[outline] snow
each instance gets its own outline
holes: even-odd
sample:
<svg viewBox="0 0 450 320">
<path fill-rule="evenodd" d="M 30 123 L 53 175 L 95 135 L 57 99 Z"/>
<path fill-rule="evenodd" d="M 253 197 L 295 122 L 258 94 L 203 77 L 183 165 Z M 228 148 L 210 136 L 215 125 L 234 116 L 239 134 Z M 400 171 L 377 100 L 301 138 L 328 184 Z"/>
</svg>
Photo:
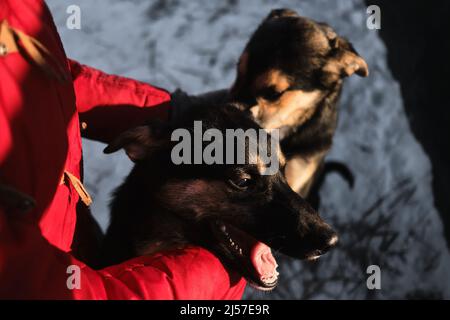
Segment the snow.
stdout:
<svg viewBox="0 0 450 320">
<path fill-rule="evenodd" d="M 247 290 L 246 298 L 334 298 L 381 299 L 415 297 L 450 297 L 449 255 L 442 234 L 442 226 L 432 201 L 430 162 L 412 135 L 404 112 L 399 87 L 389 71 L 386 60 L 386 49 L 377 32 L 366 28 L 366 8 L 362 0 L 327 1 L 323 0 L 283 1 L 231 0 L 223 1 L 193 0 L 188 1 L 170 0 L 165 1 L 123 0 L 94 1 L 88 0 L 47 0 L 69 57 L 108 72 L 139 79 L 170 90 L 180 87 L 192 94 L 230 86 L 235 76 L 235 64 L 247 40 L 260 21 L 273 8 L 288 7 L 314 19 L 330 23 L 340 35 L 347 36 L 369 64 L 371 75 L 365 79 L 353 77 L 346 81 L 342 98 L 339 125 L 329 158 L 346 162 L 356 175 L 356 186 L 351 190 L 339 176 L 330 175 L 321 191 L 322 201 L 321 214 L 336 226 L 341 235 L 339 248 L 315 263 L 300 262 L 281 257 L 281 284 L 274 292 L 262 294 L 251 289 Z M 86 185 L 94 200 L 92 211 L 104 229 L 108 222 L 108 203 L 111 191 L 120 184 L 131 168 L 131 162 L 122 154 L 102 155 L 103 144 L 91 141 L 83 140 Z M 373 291 L 366 288 L 366 269 L 371 263 L 381 267 L 382 289 Z M 73 3 L 81 7 L 81 30 L 69 30 L 66 26 L 66 8 Z"/>
</svg>

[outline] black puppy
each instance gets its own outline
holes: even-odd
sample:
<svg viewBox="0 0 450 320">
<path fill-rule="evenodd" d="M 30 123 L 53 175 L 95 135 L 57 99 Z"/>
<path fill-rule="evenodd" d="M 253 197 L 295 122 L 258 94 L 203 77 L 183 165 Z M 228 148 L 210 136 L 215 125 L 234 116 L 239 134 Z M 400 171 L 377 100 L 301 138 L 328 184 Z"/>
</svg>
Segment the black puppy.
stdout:
<svg viewBox="0 0 450 320">
<path fill-rule="evenodd" d="M 229 101 L 241 103 L 261 126 L 268 129 L 277 128 L 281 130 L 281 145 L 287 161 L 285 173 L 289 185 L 298 193 L 306 197 L 315 181 L 321 179 L 320 174 L 324 158 L 330 149 L 336 128 L 338 111 L 337 105 L 344 78 L 356 74 L 363 77 L 368 76 L 368 65 L 358 54 L 348 40 L 337 35 L 331 27 L 324 23 L 319 23 L 305 17 L 300 16 L 294 11 L 286 9 L 278 9 L 271 12 L 256 30 L 247 44 L 239 60 L 236 80 L 230 90 L 224 90 L 189 98 L 196 103 L 205 103 Z M 328 169 L 340 171 L 352 183 L 352 176 L 345 166 L 334 163 Z"/>
<path fill-rule="evenodd" d="M 201 121 L 201 130 L 214 129 L 226 136 L 226 131 L 232 129 L 253 130 L 257 132 L 265 131 L 235 105 L 225 105 L 212 108 L 193 107 L 181 122 L 172 128 L 153 125 L 146 125 L 126 131 L 104 150 L 107 154 L 123 148 L 135 164 L 130 174 L 115 193 L 111 207 L 111 222 L 105 237 L 103 252 L 103 265 L 109 265 L 123 261 L 129 258 L 192 245 L 202 246 L 212 251 L 228 266 L 235 269 L 256 287 L 262 290 L 270 290 L 276 286 L 278 277 L 277 265 L 270 248 L 296 258 L 315 259 L 335 245 L 337 241 L 337 235 L 302 198 L 289 187 L 282 173 L 284 160 L 274 139 L 248 136 L 244 138 L 243 161 L 237 164 L 221 161 L 217 163 L 175 164 L 173 153 L 177 145 L 173 140 L 174 129 L 181 129 L 195 136 L 195 121 Z M 237 139 L 227 146 L 228 140 L 222 144 L 223 159 L 228 159 L 238 155 L 234 147 L 242 140 Z M 279 164 L 270 175 L 263 174 L 269 162 L 262 162 L 261 153 L 254 150 L 268 150 L 273 163 Z M 192 146 L 192 155 L 198 146 Z M 208 144 L 203 141 L 202 148 Z M 252 144 L 259 148 L 252 148 Z"/>
</svg>

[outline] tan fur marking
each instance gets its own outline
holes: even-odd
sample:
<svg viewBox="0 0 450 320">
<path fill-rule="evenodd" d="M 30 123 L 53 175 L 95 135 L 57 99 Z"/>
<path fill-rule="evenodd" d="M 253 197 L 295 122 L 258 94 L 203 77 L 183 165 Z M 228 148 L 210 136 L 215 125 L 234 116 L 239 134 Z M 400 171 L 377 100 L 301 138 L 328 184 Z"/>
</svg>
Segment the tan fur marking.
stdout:
<svg viewBox="0 0 450 320">
<path fill-rule="evenodd" d="M 289 78 L 285 75 L 279 70 L 274 69 L 267 72 L 260 76 L 255 80 L 254 85 L 253 87 L 255 91 L 262 88 L 265 88 L 273 86 L 276 90 L 281 92 L 282 91 L 286 90 L 290 85 L 290 83 Z"/>
<path fill-rule="evenodd" d="M 304 158 L 300 156 L 296 156 L 288 160 L 286 165 L 285 172 L 286 179 L 290 187 L 296 192 L 305 197 L 308 195 L 309 189 L 308 185 L 313 178 L 323 158 L 323 154 L 321 154 L 308 158 Z"/>
<path fill-rule="evenodd" d="M 276 147 L 277 155 L 277 159 L 279 167 L 281 167 L 285 165 L 286 161 L 285 157 L 283 153 L 279 144 Z M 256 163 L 258 170 L 258 171 L 261 175 L 266 170 L 267 164 L 264 164 L 259 154 L 258 157 L 256 159 Z M 266 131 L 270 133 L 270 129 L 265 129 Z"/>
<path fill-rule="evenodd" d="M 280 167 L 284 166 L 286 163 L 286 159 L 282 151 L 281 150 L 280 146 L 277 150 L 278 152 L 278 157 L 280 165 Z"/>
<path fill-rule="evenodd" d="M 309 119 L 313 115 L 318 102 L 323 96 L 322 92 L 318 90 L 307 92 L 300 90 L 286 91 L 280 98 L 280 99 L 274 102 L 267 101 L 264 99 L 258 99 L 258 105 L 250 109 L 253 114 L 262 126 L 269 129 L 278 128 L 285 126 L 301 125 Z"/>
<path fill-rule="evenodd" d="M 301 125 L 311 117 L 314 113 L 316 104 L 323 96 L 322 92 L 318 90 L 307 92 L 300 90 L 285 91 L 291 86 L 289 77 L 279 70 L 273 69 L 266 73 L 256 79 L 253 89 L 255 93 L 265 88 L 274 87 L 277 92 L 284 92 L 278 100 L 274 101 L 268 101 L 263 98 L 257 98 L 257 105 L 250 108 L 254 117 L 262 127 L 269 129 L 279 128 L 284 126 Z"/>
</svg>

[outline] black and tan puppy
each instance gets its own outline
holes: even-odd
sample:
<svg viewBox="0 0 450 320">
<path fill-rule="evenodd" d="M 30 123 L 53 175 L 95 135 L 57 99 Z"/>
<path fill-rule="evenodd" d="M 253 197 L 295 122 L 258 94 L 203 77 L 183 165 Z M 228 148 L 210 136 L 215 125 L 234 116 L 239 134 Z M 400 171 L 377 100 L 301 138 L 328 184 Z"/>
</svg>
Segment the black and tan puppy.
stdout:
<svg viewBox="0 0 450 320">
<path fill-rule="evenodd" d="M 123 261 L 129 258 L 192 245 L 202 246 L 214 252 L 225 264 L 241 273 L 248 281 L 261 290 L 269 290 L 275 287 L 278 278 L 277 265 L 270 248 L 296 258 L 315 259 L 335 245 L 337 238 L 336 234 L 303 199 L 288 186 L 282 173 L 284 161 L 273 139 L 245 138 L 244 159 L 240 164 L 203 163 L 193 164 L 175 164 L 172 155 L 175 142 L 170 140 L 174 128 L 182 128 L 195 135 L 194 120 L 202 122 L 202 130 L 215 129 L 226 135 L 225 131 L 232 129 L 253 129 L 260 132 L 259 126 L 234 105 L 226 105 L 212 108 L 194 107 L 179 124 L 171 128 L 148 125 L 136 128 L 124 133 L 105 149 L 106 154 L 123 148 L 135 164 L 130 174 L 115 193 L 111 208 L 111 221 L 104 243 L 104 265 L 109 265 Z M 254 153 L 266 145 L 272 160 L 279 164 L 270 175 L 263 174 L 266 162 L 261 162 L 261 153 Z M 228 159 L 229 154 L 238 155 L 223 143 L 223 159 Z M 257 144 L 258 148 L 251 148 L 251 144 Z M 192 154 L 196 151 L 193 145 Z"/>
<path fill-rule="evenodd" d="M 266 128 L 278 128 L 282 130 L 282 149 L 287 158 L 286 177 L 291 187 L 302 195 L 307 195 L 315 176 L 331 146 L 337 123 L 337 104 L 344 78 L 356 74 L 364 77 L 368 75 L 368 66 L 355 50 L 349 41 L 339 36 L 330 26 L 300 16 L 292 10 L 280 9 L 271 12 L 252 36 L 243 53 L 239 62 L 237 79 L 231 90 L 231 99 L 245 102 L 260 125 Z"/>
<path fill-rule="evenodd" d="M 325 156 L 331 147 L 337 123 L 338 109 L 337 105 L 344 79 L 354 74 L 365 77 L 369 73 L 367 64 L 358 54 L 348 40 L 337 35 L 331 27 L 324 23 L 319 23 L 287 9 L 280 9 L 271 11 L 254 33 L 243 51 L 238 64 L 236 81 L 231 89 L 203 95 L 197 98 L 206 102 L 213 100 L 238 102 L 244 104 L 257 122 L 264 128 L 277 128 L 281 130 L 282 149 L 287 159 L 285 174 L 290 186 L 301 195 L 307 196 L 314 180 L 318 178 Z M 333 165 L 337 170 L 344 169 L 338 165 Z"/>
</svg>

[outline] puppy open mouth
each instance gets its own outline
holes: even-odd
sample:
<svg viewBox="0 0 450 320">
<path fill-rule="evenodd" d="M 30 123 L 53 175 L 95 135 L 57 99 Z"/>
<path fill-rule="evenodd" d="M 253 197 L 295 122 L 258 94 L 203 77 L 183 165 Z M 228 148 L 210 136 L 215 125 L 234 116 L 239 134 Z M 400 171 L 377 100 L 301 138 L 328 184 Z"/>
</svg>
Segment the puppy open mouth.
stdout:
<svg viewBox="0 0 450 320">
<path fill-rule="evenodd" d="M 278 265 L 271 251 L 271 248 L 262 242 L 259 241 L 243 231 L 227 223 L 216 221 L 215 234 L 223 244 L 221 249 L 227 253 L 226 256 L 232 256 L 231 259 L 236 266 L 244 272 L 244 275 L 250 285 L 259 290 L 268 291 L 274 289 L 278 282 L 278 273 L 277 269 Z"/>
</svg>

